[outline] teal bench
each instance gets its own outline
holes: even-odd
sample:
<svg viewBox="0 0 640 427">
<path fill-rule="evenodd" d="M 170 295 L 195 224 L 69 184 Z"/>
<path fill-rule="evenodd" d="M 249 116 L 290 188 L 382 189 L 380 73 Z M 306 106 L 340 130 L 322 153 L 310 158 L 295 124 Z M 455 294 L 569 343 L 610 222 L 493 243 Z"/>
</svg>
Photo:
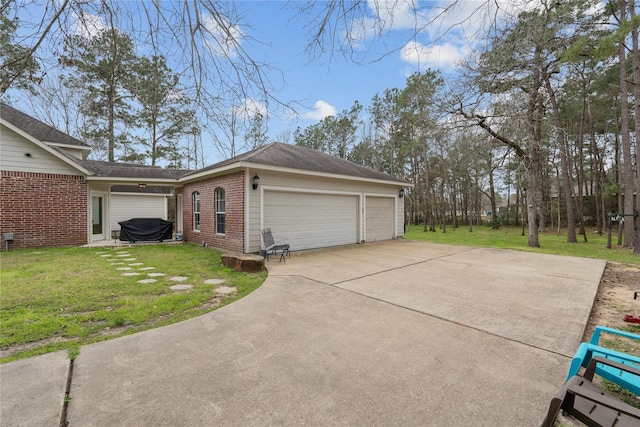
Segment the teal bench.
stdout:
<svg viewBox="0 0 640 427">
<path fill-rule="evenodd" d="M 594 331 L 593 335 L 588 343 L 581 343 L 572 360 L 569 371 L 567 376 L 567 380 L 576 375 L 581 367 L 587 367 L 593 357 L 597 356 L 640 369 L 640 356 L 633 355 L 609 349 L 600 345 L 600 338 L 602 332 L 608 333 L 640 341 L 640 335 L 603 326 L 597 326 Z M 596 373 L 600 376 L 640 396 L 640 376 L 632 373 L 623 371 L 615 367 L 599 364 L 596 367 Z"/>
</svg>

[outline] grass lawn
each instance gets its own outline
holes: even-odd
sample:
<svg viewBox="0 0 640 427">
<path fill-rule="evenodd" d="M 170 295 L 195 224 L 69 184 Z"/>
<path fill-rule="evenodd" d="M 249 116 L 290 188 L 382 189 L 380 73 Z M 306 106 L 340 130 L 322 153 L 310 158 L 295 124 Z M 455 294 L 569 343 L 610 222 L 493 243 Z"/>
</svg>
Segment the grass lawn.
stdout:
<svg viewBox="0 0 640 427">
<path fill-rule="evenodd" d="M 410 240 L 471 246 L 476 247 L 490 247 L 549 254 L 602 259 L 608 261 L 634 265 L 640 265 L 640 256 L 634 255 L 633 250 L 628 248 L 616 247 L 617 238 L 615 234 L 612 238 L 612 249 L 607 249 L 607 237 L 606 233 L 600 236 L 591 228 L 587 228 L 587 243 L 582 235 L 578 235 L 578 243 L 568 243 L 565 229 L 559 236 L 555 232 L 539 233 L 540 248 L 532 248 L 527 246 L 527 230 L 523 236 L 521 227 L 502 227 L 496 231 L 487 226 L 475 226 L 472 232 L 468 232 L 468 226 L 462 226 L 455 230 L 448 226 L 446 234 L 439 230 L 435 232 L 424 232 L 421 226 L 412 226 L 406 230 L 405 238 Z"/>
<path fill-rule="evenodd" d="M 182 321 L 213 310 L 245 296 L 261 285 L 266 277 L 266 272 L 254 274 L 240 273 L 221 265 L 219 251 L 193 244 L 174 245 L 149 245 L 126 248 L 85 248 L 71 247 L 3 252 L 1 256 L 0 291 L 0 363 L 67 348 L 73 356 L 82 345 Z M 219 295 L 213 290 L 217 286 L 235 287 L 238 291 L 229 295 Z M 148 273 L 165 273 L 154 283 L 138 283 L 142 279 L 149 278 Z M 169 287 L 179 283 L 192 285 L 192 289 L 176 291 Z M 206 279 L 223 279 L 223 285 L 205 284 Z M 176 276 L 188 277 L 181 281 L 168 280 Z M 125 273 L 139 273 L 130 276 Z"/>
</svg>

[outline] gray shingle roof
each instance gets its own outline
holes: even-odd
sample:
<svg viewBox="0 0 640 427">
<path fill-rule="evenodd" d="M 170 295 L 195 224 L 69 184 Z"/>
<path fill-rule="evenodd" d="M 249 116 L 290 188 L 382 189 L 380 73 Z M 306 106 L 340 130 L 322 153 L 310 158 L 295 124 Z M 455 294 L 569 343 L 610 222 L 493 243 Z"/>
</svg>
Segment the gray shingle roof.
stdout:
<svg viewBox="0 0 640 427">
<path fill-rule="evenodd" d="M 54 128 L 26 114 L 7 104 L 0 102 L 0 116 L 8 122 L 31 135 L 40 141 L 76 146 L 86 149 L 90 148 L 90 146 L 69 135 Z"/>
<path fill-rule="evenodd" d="M 162 179 L 176 179 L 192 171 L 187 170 L 165 169 L 158 167 L 142 165 L 110 162 L 90 160 L 82 160 L 76 159 L 77 162 L 98 176 L 119 178 Z"/>
<path fill-rule="evenodd" d="M 193 174 L 211 171 L 238 163 L 250 163 L 258 165 L 284 168 L 360 178 L 365 179 L 387 181 L 409 185 L 407 181 L 343 159 L 312 149 L 295 145 L 274 142 L 268 145 L 218 163 L 197 171 L 166 169 L 142 165 L 79 159 L 56 147 L 51 147 L 67 158 L 99 177 L 176 180 L 182 178 L 188 177 Z M 0 101 L 0 117 L 41 141 L 45 142 L 77 146 L 81 148 L 90 148 L 90 146 Z"/>
<path fill-rule="evenodd" d="M 277 142 L 265 146 L 194 172 L 199 173 L 224 167 L 235 163 L 244 162 L 262 165 L 295 169 L 324 173 L 356 177 L 367 179 L 390 181 L 408 184 L 406 181 L 382 172 L 309 148 Z"/>
</svg>

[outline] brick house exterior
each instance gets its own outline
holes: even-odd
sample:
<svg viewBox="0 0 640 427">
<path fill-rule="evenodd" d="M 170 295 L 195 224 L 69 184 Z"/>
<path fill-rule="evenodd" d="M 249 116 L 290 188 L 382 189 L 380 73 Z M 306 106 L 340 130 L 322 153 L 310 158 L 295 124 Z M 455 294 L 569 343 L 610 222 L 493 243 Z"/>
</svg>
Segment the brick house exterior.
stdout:
<svg viewBox="0 0 640 427">
<path fill-rule="evenodd" d="M 404 188 L 413 184 L 381 172 L 308 148 L 275 142 L 195 171 L 166 169 L 141 165 L 88 160 L 89 146 L 5 104 L 0 102 L 0 170 L 3 174 L 0 189 L 0 233 L 14 233 L 15 239 L 9 243 L 9 249 L 84 244 L 111 239 L 119 230 L 120 218 L 162 218 L 169 215 L 166 203 L 160 213 L 149 201 L 155 196 L 150 188 L 171 189 L 175 195 L 175 233 L 180 233 L 185 241 L 241 253 L 257 253 L 265 248 L 261 231 L 270 227 L 276 241 L 288 241 L 292 251 L 397 238 L 404 234 Z M 199 230 L 194 230 L 193 193 L 200 195 Z M 224 190 L 224 207 L 216 201 L 216 192 Z"/>
<path fill-rule="evenodd" d="M 177 194 L 183 194 L 183 206 L 182 210 L 184 217 L 183 237 L 185 241 L 198 243 L 222 249 L 238 252 L 243 252 L 244 248 L 244 171 L 241 171 L 189 183 L 176 190 Z M 215 192 L 219 187 L 225 190 L 225 234 L 216 233 L 216 213 Z M 200 230 L 194 230 L 193 221 L 193 209 L 192 196 L 194 192 L 198 192 L 200 197 Z"/>
<path fill-rule="evenodd" d="M 15 233 L 15 238 L 11 249 L 22 249 L 31 247 L 77 245 L 85 244 L 87 240 L 87 183 L 84 176 L 11 171 L 2 171 L 0 186 L 0 229 L 4 233 Z"/>
<path fill-rule="evenodd" d="M 0 102 L 0 237 L 4 239 L 5 234 L 14 236 L 3 243 L 9 250 L 31 248 L 86 244 L 99 240 L 110 240 L 112 232 L 109 221 L 120 217 L 112 209 L 116 200 L 131 200 L 129 213 L 142 212 L 153 217 L 160 217 L 166 210 L 166 197 L 152 186 L 172 187 L 176 185 L 176 177 L 187 172 L 139 165 L 86 160 L 92 147 L 6 104 Z M 116 188 L 121 188 L 134 187 L 136 191 L 116 194 Z M 146 190 L 138 191 L 140 183 L 150 184 Z M 161 199 L 165 201 L 165 205 L 149 201 Z"/>
</svg>

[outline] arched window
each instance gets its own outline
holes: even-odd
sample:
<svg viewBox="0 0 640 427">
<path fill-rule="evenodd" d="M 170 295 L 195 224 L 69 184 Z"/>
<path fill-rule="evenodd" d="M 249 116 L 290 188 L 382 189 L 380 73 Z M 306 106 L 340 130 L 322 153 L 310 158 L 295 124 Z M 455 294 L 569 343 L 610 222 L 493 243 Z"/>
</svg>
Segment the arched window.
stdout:
<svg viewBox="0 0 640 427">
<path fill-rule="evenodd" d="M 217 188 L 215 191 L 215 198 L 216 220 L 216 234 L 226 234 L 225 229 L 226 218 L 225 215 L 225 190 L 222 188 Z"/>
<path fill-rule="evenodd" d="M 193 222 L 193 230 L 198 231 L 200 230 L 200 193 L 196 191 L 192 193 L 192 200 Z"/>
</svg>

